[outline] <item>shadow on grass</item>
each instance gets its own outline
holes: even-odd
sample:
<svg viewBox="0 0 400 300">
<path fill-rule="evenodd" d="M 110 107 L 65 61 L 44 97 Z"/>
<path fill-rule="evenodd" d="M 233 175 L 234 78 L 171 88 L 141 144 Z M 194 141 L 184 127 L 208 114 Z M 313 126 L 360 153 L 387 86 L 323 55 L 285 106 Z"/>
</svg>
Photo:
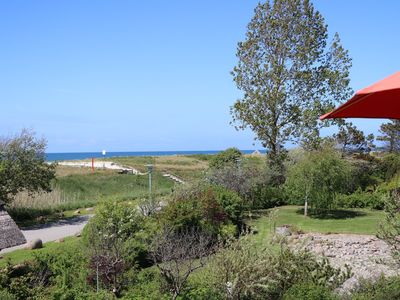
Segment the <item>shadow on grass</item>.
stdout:
<svg viewBox="0 0 400 300">
<path fill-rule="evenodd" d="M 309 209 L 308 211 L 308 215 L 310 218 L 321 219 L 345 219 L 361 217 L 366 215 L 366 213 L 361 211 L 347 210 L 342 209 L 334 210 L 321 210 Z M 299 214 L 304 215 L 304 208 L 296 209 L 296 213 Z"/>
</svg>

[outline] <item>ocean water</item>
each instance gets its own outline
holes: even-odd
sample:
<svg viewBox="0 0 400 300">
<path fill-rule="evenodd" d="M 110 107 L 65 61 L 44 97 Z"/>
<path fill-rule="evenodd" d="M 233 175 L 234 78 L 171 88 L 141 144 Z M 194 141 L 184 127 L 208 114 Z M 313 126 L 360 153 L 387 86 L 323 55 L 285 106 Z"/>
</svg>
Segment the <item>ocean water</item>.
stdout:
<svg viewBox="0 0 400 300">
<path fill-rule="evenodd" d="M 79 160 L 85 159 L 105 157 L 107 158 L 114 157 L 137 156 L 156 156 L 179 155 L 183 155 L 206 154 L 217 154 L 223 150 L 210 150 L 208 151 L 164 151 L 130 152 L 107 152 L 103 157 L 102 152 L 90 152 L 52 153 L 46 153 L 46 160 L 49 161 Z M 240 150 L 245 154 L 251 154 L 256 150 Z M 262 153 L 265 153 L 265 150 L 258 150 Z"/>
</svg>

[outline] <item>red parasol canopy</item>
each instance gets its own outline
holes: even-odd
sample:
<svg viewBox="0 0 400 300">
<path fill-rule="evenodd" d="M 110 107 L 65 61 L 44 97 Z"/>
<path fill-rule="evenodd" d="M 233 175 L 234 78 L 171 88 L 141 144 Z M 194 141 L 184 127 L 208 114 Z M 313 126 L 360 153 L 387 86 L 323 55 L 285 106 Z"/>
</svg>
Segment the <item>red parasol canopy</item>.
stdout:
<svg viewBox="0 0 400 300">
<path fill-rule="evenodd" d="M 400 71 L 372 85 L 359 91 L 348 101 L 331 112 L 320 117 L 321 120 L 332 118 L 377 118 L 400 119 Z"/>
</svg>

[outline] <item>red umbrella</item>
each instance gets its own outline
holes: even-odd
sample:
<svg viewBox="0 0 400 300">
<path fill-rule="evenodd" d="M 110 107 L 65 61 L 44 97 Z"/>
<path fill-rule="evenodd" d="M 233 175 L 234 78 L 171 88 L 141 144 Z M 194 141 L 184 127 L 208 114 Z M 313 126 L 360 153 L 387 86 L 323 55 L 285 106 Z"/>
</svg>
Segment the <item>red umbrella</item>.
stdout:
<svg viewBox="0 0 400 300">
<path fill-rule="evenodd" d="M 372 85 L 359 91 L 348 101 L 331 112 L 320 117 L 321 120 L 332 118 L 377 118 L 400 119 L 400 71 Z"/>
</svg>

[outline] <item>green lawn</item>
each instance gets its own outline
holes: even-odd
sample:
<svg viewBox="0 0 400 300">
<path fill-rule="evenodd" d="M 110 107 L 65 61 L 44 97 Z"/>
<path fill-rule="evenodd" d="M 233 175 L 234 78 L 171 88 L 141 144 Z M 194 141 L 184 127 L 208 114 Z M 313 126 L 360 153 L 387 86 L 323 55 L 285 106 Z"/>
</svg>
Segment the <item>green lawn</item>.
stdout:
<svg viewBox="0 0 400 300">
<path fill-rule="evenodd" d="M 4 268 L 9 260 L 13 265 L 29 260 L 33 259 L 34 255 L 40 253 L 50 253 L 58 250 L 59 249 L 64 249 L 67 247 L 78 247 L 80 243 L 81 238 L 75 237 L 67 237 L 64 242 L 60 243 L 56 242 L 50 242 L 43 244 L 43 248 L 34 250 L 28 250 L 22 249 L 16 250 L 12 252 L 3 254 L 3 258 L 0 259 L 0 268 Z"/>
<path fill-rule="evenodd" d="M 300 206 L 284 206 L 277 208 L 276 221 L 276 226 L 285 225 L 283 224 L 293 225 L 304 232 L 335 233 L 360 234 L 366 234 L 375 235 L 377 232 L 379 223 L 384 219 L 384 213 L 380 211 L 364 209 L 344 210 L 337 211 L 331 215 L 325 218 L 309 217 L 304 217 Z M 270 236 L 273 225 L 268 215 L 271 210 L 266 210 L 253 213 L 253 218 L 248 222 L 259 232 L 255 236 L 257 240 L 261 241 L 265 240 Z"/>
</svg>

